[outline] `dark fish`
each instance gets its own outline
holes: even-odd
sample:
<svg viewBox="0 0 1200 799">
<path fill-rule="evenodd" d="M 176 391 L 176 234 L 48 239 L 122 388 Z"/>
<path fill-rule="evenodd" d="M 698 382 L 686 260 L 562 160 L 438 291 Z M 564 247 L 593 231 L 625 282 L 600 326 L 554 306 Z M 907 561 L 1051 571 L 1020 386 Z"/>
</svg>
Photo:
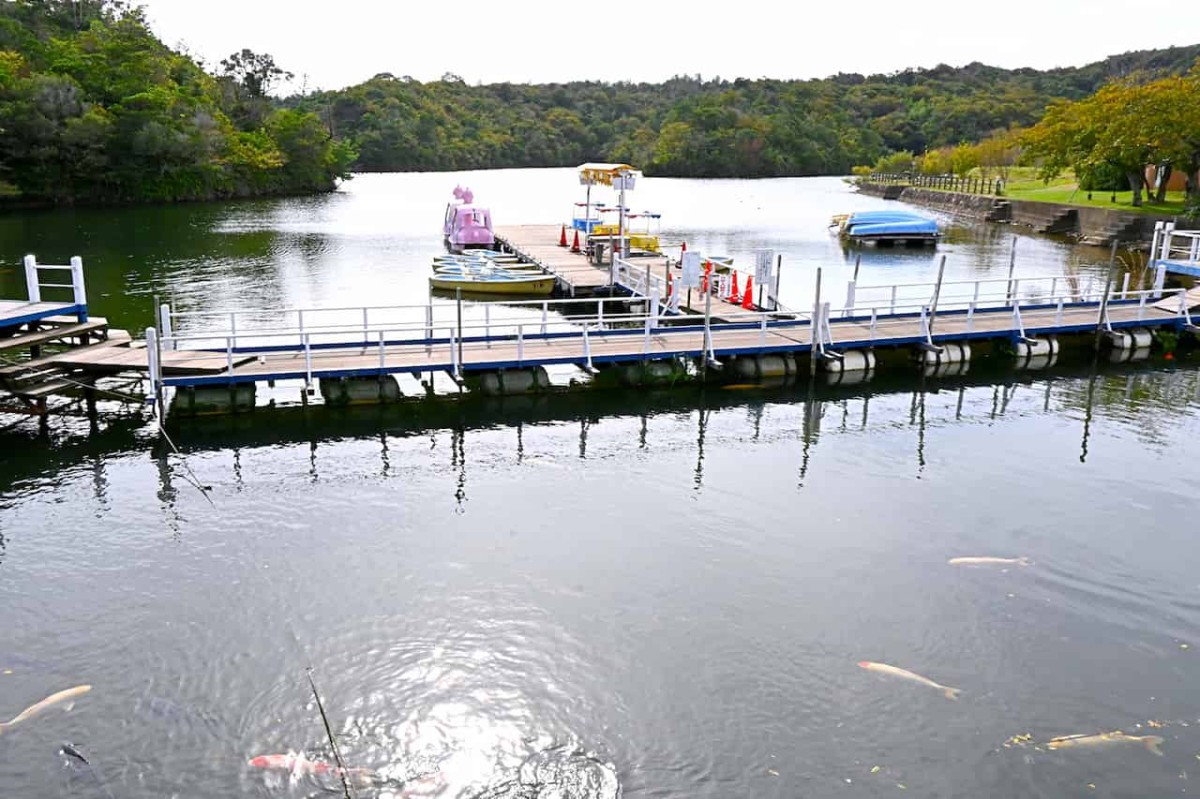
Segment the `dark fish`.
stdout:
<svg viewBox="0 0 1200 799">
<path fill-rule="evenodd" d="M 77 746 L 69 742 L 63 742 L 59 753 L 65 756 L 69 765 L 86 775 L 98 785 L 108 799 L 116 799 L 87 757 L 81 752 Z"/>
</svg>

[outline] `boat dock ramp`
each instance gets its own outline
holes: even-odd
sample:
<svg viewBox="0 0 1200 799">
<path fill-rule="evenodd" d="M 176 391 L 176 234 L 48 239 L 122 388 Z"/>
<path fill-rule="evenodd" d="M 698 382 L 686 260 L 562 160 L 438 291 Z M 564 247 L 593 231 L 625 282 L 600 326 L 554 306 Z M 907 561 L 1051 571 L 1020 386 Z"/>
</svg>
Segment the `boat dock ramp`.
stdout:
<svg viewBox="0 0 1200 799">
<path fill-rule="evenodd" d="M 1025 368 L 1045 367 L 1057 360 L 1061 339 L 1074 335 L 1088 346 L 1107 341 L 1115 361 L 1146 356 L 1154 329 L 1196 333 L 1191 314 L 1200 304 L 1200 290 L 1115 291 L 1111 285 L 1061 278 L 966 281 L 847 287 L 844 302 L 823 301 L 818 269 L 816 303 L 804 313 L 729 311 L 720 319 L 672 313 L 654 297 L 618 296 L 489 304 L 460 301 L 408 306 L 274 309 L 180 313 L 165 304 L 157 309 L 157 322 L 139 342 L 105 329 L 70 330 L 88 319 L 85 300 L 32 311 L 30 302 L 5 304 L 0 319 L 0 338 L 8 355 L 0 387 L 30 412 L 45 412 L 47 395 L 95 386 L 97 379 L 130 374 L 142 380 L 145 400 L 164 416 L 171 400 L 178 413 L 226 412 L 254 407 L 257 386 L 297 380 L 303 402 L 318 388 L 327 404 L 387 402 L 402 398 L 398 376 L 410 376 L 422 395 L 432 393 L 436 375 L 455 390 L 494 395 L 526 393 L 553 389 L 548 370 L 564 369 L 601 385 L 649 386 L 696 380 L 744 383 L 822 373 L 829 382 L 862 381 L 872 376 L 878 362 L 914 364 L 932 376 L 962 374 L 982 342 L 1000 346 Z M 44 270 L 26 264 L 33 281 Z M 48 354 L 40 348 L 53 341 L 59 350 Z"/>
<path fill-rule="evenodd" d="M 564 226 L 548 225 L 499 226 L 494 232 L 497 245 L 558 278 L 560 293 L 573 298 L 585 298 L 612 294 L 613 286 L 632 294 L 648 298 L 655 295 L 665 307 L 670 299 L 673 311 L 696 314 L 705 314 L 705 297 L 699 290 L 691 294 L 681 289 L 676 297 L 672 296 L 682 276 L 678 260 L 660 252 L 644 252 L 626 257 L 611 258 L 613 237 L 599 236 L 586 237 L 580 242 L 578 232 Z M 719 319 L 730 313 L 739 313 L 742 309 L 741 302 L 732 303 L 731 275 L 719 271 L 716 277 L 718 288 L 713 294 L 711 312 Z"/>
</svg>

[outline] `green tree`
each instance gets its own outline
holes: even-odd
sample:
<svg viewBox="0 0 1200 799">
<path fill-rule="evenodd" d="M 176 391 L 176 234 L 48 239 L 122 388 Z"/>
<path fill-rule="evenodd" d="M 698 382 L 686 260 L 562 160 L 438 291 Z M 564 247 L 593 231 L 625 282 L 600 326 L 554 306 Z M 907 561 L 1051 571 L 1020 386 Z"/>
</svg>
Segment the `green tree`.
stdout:
<svg viewBox="0 0 1200 799">
<path fill-rule="evenodd" d="M 232 54 L 220 62 L 222 75 L 235 81 L 250 98 L 264 98 L 276 83 L 293 79 L 294 74 L 279 67 L 271 55 L 256 53 L 248 49 Z"/>
<path fill-rule="evenodd" d="M 110 0 L 14 0 L 0 4 L 0 178 L 28 198 L 56 203 L 161 201 L 330 190 L 355 156 L 349 142 L 333 142 L 318 117 L 296 110 L 275 111 L 263 93 L 282 72 L 270 59 L 246 51 L 232 62 L 239 78 L 209 76 L 191 59 L 166 47 L 148 31 L 140 11 Z"/>
</svg>

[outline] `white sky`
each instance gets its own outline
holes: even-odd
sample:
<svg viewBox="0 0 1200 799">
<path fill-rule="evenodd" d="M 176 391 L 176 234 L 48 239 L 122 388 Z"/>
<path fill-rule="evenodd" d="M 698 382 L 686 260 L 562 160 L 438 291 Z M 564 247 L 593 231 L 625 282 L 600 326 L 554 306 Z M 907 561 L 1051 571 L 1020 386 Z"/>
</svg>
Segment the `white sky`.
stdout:
<svg viewBox="0 0 1200 799">
<path fill-rule="evenodd" d="M 297 74 L 294 90 L 306 74 L 308 89 L 331 89 L 361 82 L 382 71 L 431 81 L 450 71 L 472 84 L 505 81 L 530 83 L 599 80 L 660 81 L 677 74 L 734 77 L 813 78 L 841 72 L 877 73 L 946 63 L 957 66 L 976 61 L 1007 68 L 1077 66 L 1125 51 L 1200 43 L 1200 6 L 1193 0 L 1160 0 L 1150 4 L 1119 0 L 1006 0 L 1000 3 L 959 0 L 824 2 L 787 0 L 716 3 L 712 0 L 651 0 L 640 4 L 533 0 L 439 0 L 142 0 L 154 30 L 168 45 L 182 45 L 213 68 L 223 57 L 244 47 L 272 54 L 280 66 Z"/>
</svg>

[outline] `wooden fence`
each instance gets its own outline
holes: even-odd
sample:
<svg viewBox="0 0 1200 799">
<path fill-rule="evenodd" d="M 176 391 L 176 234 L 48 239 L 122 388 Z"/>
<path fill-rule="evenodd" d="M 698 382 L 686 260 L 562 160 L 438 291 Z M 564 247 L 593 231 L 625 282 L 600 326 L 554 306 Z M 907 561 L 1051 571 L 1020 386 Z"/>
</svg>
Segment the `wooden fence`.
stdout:
<svg viewBox="0 0 1200 799">
<path fill-rule="evenodd" d="M 911 172 L 904 173 L 873 173 L 867 178 L 870 182 L 888 185 L 903 185 L 964 193 L 999 196 L 1003 194 L 1004 181 L 1000 178 L 995 179 L 976 177 L 960 177 L 952 175 L 934 175 Z"/>
</svg>

